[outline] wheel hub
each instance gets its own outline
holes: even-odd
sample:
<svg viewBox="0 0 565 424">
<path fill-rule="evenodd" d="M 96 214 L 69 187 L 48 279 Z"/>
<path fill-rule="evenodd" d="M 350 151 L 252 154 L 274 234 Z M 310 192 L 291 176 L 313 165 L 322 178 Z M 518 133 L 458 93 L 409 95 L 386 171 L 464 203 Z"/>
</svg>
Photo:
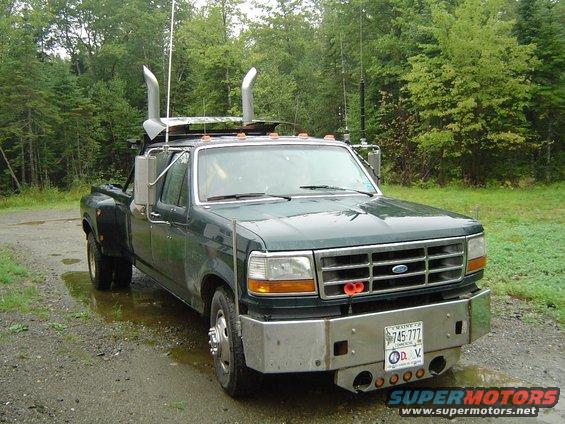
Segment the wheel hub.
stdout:
<svg viewBox="0 0 565 424">
<path fill-rule="evenodd" d="M 210 352 L 211 353 L 213 357 L 217 357 L 220 349 L 219 338 L 219 336 L 216 327 L 211 327 L 209 330 L 208 334 L 209 338 Z"/>
<path fill-rule="evenodd" d="M 216 317 L 216 322 L 214 326 L 210 328 L 208 333 L 209 337 L 210 352 L 216 361 L 218 360 L 224 372 L 229 372 L 230 358 L 230 349 L 228 332 L 227 323 L 222 310 L 219 310 Z"/>
</svg>

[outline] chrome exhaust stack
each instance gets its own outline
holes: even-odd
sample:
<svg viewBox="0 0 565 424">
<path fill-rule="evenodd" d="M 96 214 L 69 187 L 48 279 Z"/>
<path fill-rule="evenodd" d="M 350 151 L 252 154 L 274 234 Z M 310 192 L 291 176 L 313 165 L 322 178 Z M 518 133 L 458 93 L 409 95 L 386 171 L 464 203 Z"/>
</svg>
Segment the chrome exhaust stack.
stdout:
<svg viewBox="0 0 565 424">
<path fill-rule="evenodd" d="M 142 125 L 150 141 L 153 140 L 165 130 L 169 131 L 181 127 L 185 127 L 189 125 L 199 125 L 224 123 L 249 125 L 254 123 L 253 95 L 252 91 L 257 74 L 256 68 L 251 68 L 243 79 L 241 87 L 242 91 L 242 101 L 243 117 L 229 116 L 224 116 L 216 117 L 212 116 L 178 117 L 160 117 L 160 95 L 159 84 L 153 73 L 145 66 L 143 66 L 143 74 L 147 87 L 147 104 L 148 116 Z"/>
<path fill-rule="evenodd" d="M 157 80 L 153 73 L 145 66 L 143 66 L 143 75 L 147 86 L 148 92 L 148 119 L 160 119 L 160 102 L 159 85 Z"/>
<path fill-rule="evenodd" d="M 244 78 L 242 84 L 241 88 L 242 98 L 243 122 L 243 126 L 253 123 L 254 114 L 253 103 L 253 94 L 252 90 L 254 85 L 257 74 L 257 71 L 255 67 L 252 67 L 248 72 Z"/>
</svg>

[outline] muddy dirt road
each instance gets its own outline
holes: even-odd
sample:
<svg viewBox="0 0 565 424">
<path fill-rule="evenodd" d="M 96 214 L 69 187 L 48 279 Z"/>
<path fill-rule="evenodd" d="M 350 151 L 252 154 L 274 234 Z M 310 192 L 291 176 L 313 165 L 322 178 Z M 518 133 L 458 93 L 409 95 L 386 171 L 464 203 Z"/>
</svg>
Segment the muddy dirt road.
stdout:
<svg viewBox="0 0 565 424">
<path fill-rule="evenodd" d="M 386 407 L 383 394 L 378 392 L 357 396 L 334 387 L 330 375 L 291 375 L 268 377 L 253 398 L 236 401 L 225 395 L 214 379 L 207 349 L 207 328 L 197 315 L 139 273 L 135 273 L 131 290 L 103 293 L 92 291 L 86 271 L 85 243 L 77 210 L 44 210 L 0 214 L 0 244 L 11 246 L 27 267 L 46 276 L 38 286 L 40 313 L 0 313 L 0 418 L 0 422 L 143 423 L 170 422 L 201 423 L 232 422 L 244 423 L 349 422 L 402 422 L 397 410 Z M 522 319 L 528 306 L 514 300 L 498 298 L 493 305 L 496 315 L 492 333 L 464 351 L 459 365 L 447 374 L 421 386 L 499 386 L 520 385 L 563 386 L 565 378 L 564 335 L 555 324 L 544 320 L 526 324 Z M 563 399 L 554 410 L 546 411 L 536 419 L 521 419 L 520 422 L 564 422 Z M 27 324 L 30 330 L 12 335 L 4 329 L 15 323 Z M 459 418 L 457 422 L 479 422 L 480 418 L 472 420 Z M 516 422 L 516 420 L 492 419 L 497 422 Z M 419 418 L 420 423 L 439 421 Z"/>
</svg>

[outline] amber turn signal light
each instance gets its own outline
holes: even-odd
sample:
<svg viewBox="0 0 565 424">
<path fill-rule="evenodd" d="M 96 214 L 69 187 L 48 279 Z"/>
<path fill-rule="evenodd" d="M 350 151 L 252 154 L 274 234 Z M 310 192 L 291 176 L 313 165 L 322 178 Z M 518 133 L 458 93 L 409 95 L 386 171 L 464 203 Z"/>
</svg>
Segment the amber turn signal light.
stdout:
<svg viewBox="0 0 565 424">
<path fill-rule="evenodd" d="M 485 268 L 486 264 L 486 256 L 482 256 L 477 258 L 469 260 L 467 263 L 467 273 L 473 272 Z"/>
<path fill-rule="evenodd" d="M 390 381 L 389 379 L 390 384 L 396 384 L 398 382 L 399 378 L 399 376 L 395 374 L 394 374 L 390 377 Z"/>
<path fill-rule="evenodd" d="M 378 388 L 383 386 L 385 381 L 382 377 L 378 377 L 375 381 L 375 387 Z"/>
<path fill-rule="evenodd" d="M 418 370 L 417 369 L 416 376 L 418 378 L 422 378 L 424 376 L 425 372 L 426 371 L 422 368 Z"/>
<path fill-rule="evenodd" d="M 403 376 L 403 380 L 407 382 L 408 381 L 412 378 L 412 372 L 410 371 L 406 371 L 408 372 L 405 372 Z"/>
<path fill-rule="evenodd" d="M 316 289 L 314 279 L 292 280 L 264 280 L 248 279 L 247 282 L 249 292 L 257 294 L 280 294 L 303 293 L 315 293 Z"/>
</svg>

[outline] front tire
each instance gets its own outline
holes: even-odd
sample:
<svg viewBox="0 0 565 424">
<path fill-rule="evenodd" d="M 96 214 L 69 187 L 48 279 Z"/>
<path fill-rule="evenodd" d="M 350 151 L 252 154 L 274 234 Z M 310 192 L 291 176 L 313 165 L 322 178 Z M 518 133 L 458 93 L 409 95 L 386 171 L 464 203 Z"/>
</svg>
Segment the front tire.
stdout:
<svg viewBox="0 0 565 424">
<path fill-rule="evenodd" d="M 210 323 L 210 332 L 209 330 L 211 352 L 214 360 L 214 368 L 217 379 L 224 390 L 232 397 L 242 397 L 250 394 L 261 382 L 261 374 L 247 367 L 245 361 L 242 339 L 237 334 L 236 328 L 235 305 L 231 294 L 223 286 L 215 291 L 211 304 Z"/>
<path fill-rule="evenodd" d="M 100 247 L 96 241 L 94 234 L 90 232 L 87 238 L 87 255 L 89 272 L 92 284 L 96 290 L 109 290 L 111 286 L 114 268 L 113 258 L 102 254 Z"/>
</svg>

